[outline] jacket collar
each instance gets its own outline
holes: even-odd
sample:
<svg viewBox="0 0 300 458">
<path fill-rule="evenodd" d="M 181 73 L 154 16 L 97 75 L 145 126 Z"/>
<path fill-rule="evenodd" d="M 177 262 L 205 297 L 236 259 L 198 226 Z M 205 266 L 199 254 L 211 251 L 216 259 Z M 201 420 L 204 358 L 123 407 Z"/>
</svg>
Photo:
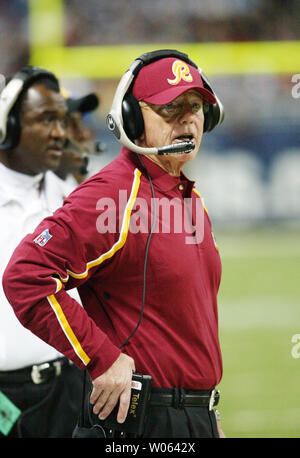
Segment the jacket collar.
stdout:
<svg viewBox="0 0 300 458">
<path fill-rule="evenodd" d="M 157 164 L 152 161 L 145 155 L 141 155 L 141 160 L 148 172 L 152 179 L 154 185 L 163 191 L 169 191 L 176 188 L 180 183 L 184 184 L 186 189 L 192 189 L 194 185 L 194 181 L 189 180 L 181 171 L 180 176 L 176 177 L 170 175 L 161 167 Z M 140 169 L 143 174 L 146 175 L 146 173 L 141 163 L 137 154 L 129 150 L 123 146 L 121 150 L 120 154 L 128 158 L 136 167 Z"/>
</svg>

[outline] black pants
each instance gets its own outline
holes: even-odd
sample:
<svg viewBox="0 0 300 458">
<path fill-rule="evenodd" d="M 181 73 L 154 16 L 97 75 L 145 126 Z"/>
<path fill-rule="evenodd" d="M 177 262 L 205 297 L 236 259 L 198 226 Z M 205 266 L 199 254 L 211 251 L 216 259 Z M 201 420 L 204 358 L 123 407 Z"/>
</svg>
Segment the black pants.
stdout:
<svg viewBox="0 0 300 458">
<path fill-rule="evenodd" d="M 215 438 L 219 437 L 217 428 L 215 415 L 213 411 L 209 411 L 208 407 L 186 407 L 182 408 L 150 406 L 150 410 L 143 437 L 148 438 Z"/>
<path fill-rule="evenodd" d="M 149 411 L 143 435 L 140 438 L 219 438 L 214 411 L 202 406 L 180 408 L 150 405 Z M 105 428 L 100 420 L 96 419 L 96 423 L 92 423 L 96 416 L 90 414 L 92 408 L 89 404 L 89 398 L 91 390 L 89 383 L 85 395 L 84 406 L 80 416 L 79 422 L 74 431 L 73 437 L 77 438 L 100 437 L 114 437 L 119 438 L 124 437 L 137 437 L 130 434 L 123 434 L 118 431 L 112 431 Z"/>
<path fill-rule="evenodd" d="M 64 367 L 61 374 L 44 383 L 38 384 L 31 382 L 11 384 L 0 383 L 0 390 L 23 412 L 12 428 L 7 437 L 42 438 L 70 438 L 77 422 L 81 404 L 83 376 L 82 372 L 74 365 Z M 3 436 L 0 431 L 0 437 L 5 437 Z"/>
</svg>

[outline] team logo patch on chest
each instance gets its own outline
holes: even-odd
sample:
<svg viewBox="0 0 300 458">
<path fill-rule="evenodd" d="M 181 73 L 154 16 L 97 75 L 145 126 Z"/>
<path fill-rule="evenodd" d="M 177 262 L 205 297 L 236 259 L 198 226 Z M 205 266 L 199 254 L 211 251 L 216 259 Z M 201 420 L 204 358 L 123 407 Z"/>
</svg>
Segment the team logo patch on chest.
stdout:
<svg viewBox="0 0 300 458">
<path fill-rule="evenodd" d="M 46 229 L 38 236 L 34 239 L 34 242 L 40 246 L 42 247 L 46 245 L 48 241 L 52 238 L 52 235 L 50 234 L 48 229 Z"/>
</svg>

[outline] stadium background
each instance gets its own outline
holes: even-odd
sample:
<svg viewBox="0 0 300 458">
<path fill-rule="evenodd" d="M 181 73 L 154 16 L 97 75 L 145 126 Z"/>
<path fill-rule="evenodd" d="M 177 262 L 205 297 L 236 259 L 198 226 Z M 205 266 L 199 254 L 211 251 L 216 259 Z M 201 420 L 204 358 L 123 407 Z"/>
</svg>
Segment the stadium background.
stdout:
<svg viewBox="0 0 300 458">
<path fill-rule="evenodd" d="M 148 50 L 174 47 L 188 53 L 205 71 L 225 106 L 226 122 L 212 133 L 204 136 L 202 147 L 196 160 L 185 171 L 197 181 L 197 187 L 203 195 L 210 215 L 222 258 L 223 276 L 219 297 L 220 333 L 224 363 L 224 375 L 221 383 L 222 399 L 220 407 L 223 428 L 228 437 L 300 437 L 300 352 L 295 345 L 300 337 L 299 281 L 300 253 L 300 89 L 296 91 L 296 82 L 300 80 L 300 2 L 295 0 L 90 0 L 11 0 L 0 2 L 0 72 L 7 76 L 28 63 L 42 66 L 53 71 L 60 77 L 63 87 L 76 97 L 95 90 L 101 98 L 101 105 L 94 116 L 87 116 L 85 120 L 93 129 L 97 138 L 106 144 L 107 151 L 92 158 L 92 173 L 108 162 L 119 152 L 119 145 L 105 129 L 105 120 L 118 80 L 135 57 Z"/>
</svg>

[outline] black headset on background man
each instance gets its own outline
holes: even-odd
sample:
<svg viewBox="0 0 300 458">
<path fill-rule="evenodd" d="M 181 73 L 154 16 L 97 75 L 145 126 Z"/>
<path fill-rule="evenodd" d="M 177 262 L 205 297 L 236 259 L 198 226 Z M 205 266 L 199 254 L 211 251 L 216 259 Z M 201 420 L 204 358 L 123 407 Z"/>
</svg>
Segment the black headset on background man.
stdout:
<svg viewBox="0 0 300 458">
<path fill-rule="evenodd" d="M 185 54 L 176 50 L 163 49 L 143 54 L 133 62 L 121 79 L 117 88 L 107 120 L 108 129 L 113 132 L 119 141 L 130 150 L 142 154 L 163 154 L 187 152 L 191 151 L 194 147 L 193 142 L 183 142 L 171 145 L 154 148 L 145 148 L 137 146 L 133 141 L 140 137 L 144 130 L 144 121 L 139 103 L 133 95 L 131 89 L 135 79 L 142 67 L 161 59 L 169 57 L 174 57 L 182 60 L 195 68 L 199 71 L 204 87 L 208 90 L 216 97 L 216 104 L 205 104 L 204 115 L 204 132 L 209 132 L 222 122 L 224 118 L 224 111 L 223 106 L 213 90 L 207 78 L 201 69 Z"/>
<path fill-rule="evenodd" d="M 46 77 L 54 82 L 59 90 L 59 83 L 54 74 L 44 69 L 34 66 L 25 66 L 12 77 L 9 80 L 0 95 L 0 150 L 4 150 L 14 148 L 18 144 L 20 137 L 21 129 L 18 103 L 22 94 L 38 79 Z"/>
</svg>

